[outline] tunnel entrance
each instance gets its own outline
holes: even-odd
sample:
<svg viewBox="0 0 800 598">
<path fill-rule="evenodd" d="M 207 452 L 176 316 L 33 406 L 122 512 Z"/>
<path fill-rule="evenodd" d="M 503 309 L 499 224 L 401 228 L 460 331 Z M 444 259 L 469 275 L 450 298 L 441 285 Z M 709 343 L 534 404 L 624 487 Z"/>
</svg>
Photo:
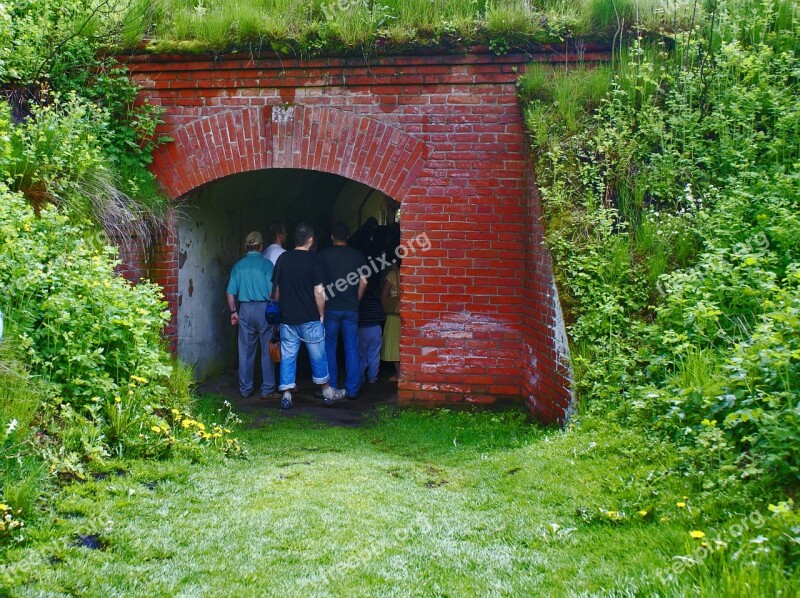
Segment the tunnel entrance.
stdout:
<svg viewBox="0 0 800 598">
<path fill-rule="evenodd" d="M 607 48 L 573 50 L 568 46 L 498 56 L 484 47 L 467 53 L 400 56 L 290 58 L 281 56 L 213 55 L 135 55 L 126 61 L 144 99 L 164 110 L 158 133 L 173 140 L 155 149 L 151 168 L 164 192 L 176 204 L 166 213 L 163 234 L 148 255 L 132 250 L 122 258 L 132 281 L 145 276 L 162 286 L 170 317 L 163 333 L 171 349 L 196 366 L 202 378 L 233 363 L 233 334 L 224 311 L 224 281 L 240 250 L 244 234 L 276 218 L 290 226 L 301 218 L 325 225 L 341 208 L 351 227 L 358 222 L 357 199 L 345 210 L 340 196 L 355 180 L 402 203 L 402 245 L 422 237 L 426 248 L 403 257 L 400 338 L 401 377 L 397 385 L 397 404 L 423 407 L 520 401 L 543 422 L 564 422 L 574 410 L 569 350 L 543 226 L 523 114 L 518 101 L 517 80 L 529 62 L 609 60 Z M 281 175 L 271 169 L 300 170 Z"/>
<path fill-rule="evenodd" d="M 198 379 L 203 380 L 237 368 L 237 329 L 230 324 L 225 294 L 231 268 L 244 254 L 244 238 L 252 229 L 264 233 L 271 222 L 280 221 L 286 226 L 290 238 L 285 249 L 292 249 L 292 231 L 298 223 L 305 222 L 314 228 L 320 248 L 329 243 L 329 225 L 340 220 L 347 224 L 352 234 L 371 216 L 381 224 L 397 223 L 400 204 L 379 191 L 361 183 L 333 174 L 301 169 L 270 169 L 243 173 L 219 179 L 196 190 L 182 201 L 178 209 L 177 227 L 179 250 L 178 289 L 178 357 L 193 366 Z M 298 377 L 307 369 L 307 358 L 302 351 L 298 364 Z"/>
</svg>

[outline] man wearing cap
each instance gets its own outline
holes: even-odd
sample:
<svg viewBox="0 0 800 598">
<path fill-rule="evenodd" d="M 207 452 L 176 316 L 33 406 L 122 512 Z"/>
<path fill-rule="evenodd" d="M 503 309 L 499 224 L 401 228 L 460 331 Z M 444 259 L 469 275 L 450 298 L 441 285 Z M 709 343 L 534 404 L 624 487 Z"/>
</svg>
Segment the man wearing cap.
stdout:
<svg viewBox="0 0 800 598">
<path fill-rule="evenodd" d="M 238 375 L 240 393 L 243 398 L 247 398 L 252 393 L 256 348 L 260 341 L 263 378 L 261 388 L 261 399 L 280 397 L 276 391 L 275 370 L 270 358 L 268 346 L 271 328 L 266 321 L 265 314 L 266 300 L 272 295 L 272 282 L 273 264 L 262 256 L 263 239 L 259 232 L 253 231 L 247 235 L 245 242 L 247 254 L 235 264 L 231 272 L 227 290 L 227 300 L 231 315 L 231 325 L 239 325 L 238 340 L 239 370 Z"/>
</svg>

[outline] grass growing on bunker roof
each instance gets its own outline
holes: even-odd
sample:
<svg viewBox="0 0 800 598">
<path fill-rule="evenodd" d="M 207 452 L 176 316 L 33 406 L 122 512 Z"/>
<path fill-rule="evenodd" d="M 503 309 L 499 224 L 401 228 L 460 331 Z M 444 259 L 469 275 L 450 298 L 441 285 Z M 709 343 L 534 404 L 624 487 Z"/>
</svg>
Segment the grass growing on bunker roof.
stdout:
<svg viewBox="0 0 800 598">
<path fill-rule="evenodd" d="M 474 44 L 484 44 L 501 53 L 535 43 L 561 42 L 568 37 L 609 41 L 634 30 L 655 33 L 678 30 L 690 24 L 694 3 L 683 0 L 579 0 L 573 3 L 562 0 L 501 0 L 493 2 L 484 0 L 136 0 L 119 16 L 124 22 L 122 45 L 158 53 L 183 52 L 275 51 L 291 55 L 387 53 L 432 49 L 442 51 L 463 49 Z"/>
</svg>

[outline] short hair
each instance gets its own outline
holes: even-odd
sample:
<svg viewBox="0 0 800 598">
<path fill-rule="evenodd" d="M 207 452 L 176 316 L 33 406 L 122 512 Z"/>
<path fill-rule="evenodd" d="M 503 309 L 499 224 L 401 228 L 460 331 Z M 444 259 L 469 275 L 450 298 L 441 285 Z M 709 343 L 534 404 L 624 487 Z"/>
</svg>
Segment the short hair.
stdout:
<svg viewBox="0 0 800 598">
<path fill-rule="evenodd" d="M 337 221 L 332 225 L 331 230 L 332 237 L 336 241 L 346 242 L 349 237 L 349 229 L 345 223 L 340 221 Z"/>
<path fill-rule="evenodd" d="M 271 245 L 277 243 L 277 237 L 282 234 L 285 234 L 286 230 L 284 225 L 278 221 L 273 221 L 268 227 L 266 231 L 266 242 Z"/>
<path fill-rule="evenodd" d="M 296 247 L 300 247 L 306 244 L 310 238 L 314 236 L 314 230 L 305 223 L 301 223 L 296 226 L 294 233 L 294 241 Z"/>
</svg>

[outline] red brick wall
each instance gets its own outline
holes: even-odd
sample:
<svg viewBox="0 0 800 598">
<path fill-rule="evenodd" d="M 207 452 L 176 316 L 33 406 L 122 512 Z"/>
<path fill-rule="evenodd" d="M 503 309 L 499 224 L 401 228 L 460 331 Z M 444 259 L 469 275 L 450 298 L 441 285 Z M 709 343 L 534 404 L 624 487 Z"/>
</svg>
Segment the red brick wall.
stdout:
<svg viewBox="0 0 800 598">
<path fill-rule="evenodd" d="M 560 317 L 532 177 L 526 134 L 514 84 L 528 60 L 563 60 L 565 56 L 545 51 L 539 56 L 498 56 L 478 52 L 465 55 L 399 57 L 372 59 L 327 58 L 300 60 L 223 57 L 216 60 L 174 56 L 137 56 L 128 62 L 148 101 L 165 109 L 163 132 L 176 140 L 155 153 L 153 168 L 168 195 L 176 199 L 209 182 L 231 174 L 266 168 L 303 168 L 339 174 L 371 186 L 402 202 L 403 242 L 408 245 L 416 235 L 426 235 L 431 249 L 408 254 L 402 267 L 402 379 L 399 384 L 400 404 L 434 405 L 494 402 L 499 399 L 521 400 L 544 422 L 562 421 L 571 405 L 568 354 L 559 333 Z M 171 231 L 158 249 L 151 277 L 163 285 L 173 313 L 177 313 L 177 240 Z M 600 54 L 583 54 L 585 60 L 605 58 Z M 175 345 L 174 326 L 165 332 Z"/>
</svg>

